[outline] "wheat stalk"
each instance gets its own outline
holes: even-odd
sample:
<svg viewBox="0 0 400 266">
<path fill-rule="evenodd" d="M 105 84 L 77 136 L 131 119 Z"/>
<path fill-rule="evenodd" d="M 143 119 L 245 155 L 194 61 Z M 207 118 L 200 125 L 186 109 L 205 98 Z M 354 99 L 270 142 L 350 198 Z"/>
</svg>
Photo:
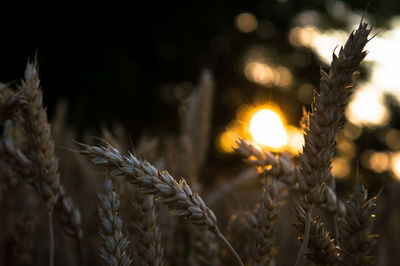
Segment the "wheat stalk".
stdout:
<svg viewBox="0 0 400 266">
<path fill-rule="evenodd" d="M 66 193 L 63 187 L 60 183 L 60 178 L 58 170 L 58 159 L 55 155 L 54 147 L 55 143 L 51 136 L 50 127 L 45 109 L 42 102 L 43 100 L 37 65 L 36 61 L 32 63 L 28 63 L 25 73 L 25 78 L 19 88 L 22 97 L 27 103 L 20 111 L 23 120 L 22 125 L 27 141 L 26 151 L 24 153 L 31 162 L 30 171 L 29 175 L 24 176 L 29 183 L 33 184 L 36 189 L 48 204 L 50 212 L 53 212 L 53 208 L 60 223 L 64 231 L 69 235 L 74 237 L 79 244 L 82 238 L 81 219 L 79 210 L 73 204 L 72 200 Z M 17 154 L 21 158 L 20 163 L 24 160 Z"/>
<path fill-rule="evenodd" d="M 129 213 L 128 217 L 129 221 L 127 225 L 128 230 L 131 234 L 132 242 L 132 247 L 135 260 L 135 265 L 141 265 L 146 266 L 150 265 L 159 266 L 163 266 L 164 253 L 161 236 L 161 232 L 157 223 L 156 210 L 154 202 L 154 196 L 145 194 L 130 186 L 125 186 L 121 188 L 123 193 L 128 195 L 129 199 L 127 211 Z M 113 143 L 120 150 L 124 148 L 128 142 L 128 137 L 123 133 L 127 133 L 122 128 L 115 126 L 112 133 L 105 128 L 103 128 L 103 136 L 109 143 Z M 158 142 L 154 140 L 141 139 L 138 145 L 137 152 L 151 158 L 155 158 L 157 147 Z"/>
<path fill-rule="evenodd" d="M 346 214 L 340 221 L 340 229 L 341 233 L 340 242 L 342 249 L 341 263 L 344 265 L 369 265 L 373 263 L 374 259 L 370 254 L 374 245 L 376 244 L 378 235 L 372 234 L 373 225 L 375 218 L 375 213 L 377 196 L 367 199 L 367 191 L 364 187 L 361 180 L 358 178 L 355 190 L 346 205 Z"/>
<path fill-rule="evenodd" d="M 263 179 L 263 190 L 260 205 L 255 216 L 259 225 L 254 229 L 254 257 L 255 265 L 261 266 L 262 265 L 270 265 L 274 260 L 277 253 L 277 248 L 275 244 L 275 239 L 277 230 L 279 211 L 279 202 L 278 187 L 276 181 L 272 176 Z"/>
<path fill-rule="evenodd" d="M 6 87 L 2 87 L 4 88 L 0 88 L 0 125 L 4 123 L 6 120 L 10 119 L 14 120 L 20 108 L 23 108 L 25 104 L 26 106 L 26 101 L 22 100 L 21 95 L 18 93 L 13 92 L 10 88 Z"/>
<path fill-rule="evenodd" d="M 221 265 L 220 258 L 220 247 L 214 234 L 207 230 L 196 230 L 194 234 L 193 253 L 195 258 L 194 265 L 204 266 L 208 265 L 213 266 L 217 266 Z"/>
<path fill-rule="evenodd" d="M 247 211 L 241 211 L 232 215 L 231 216 L 228 225 L 228 240 L 234 245 L 235 249 L 239 251 L 243 258 L 246 266 L 250 263 L 250 259 L 254 251 L 253 241 L 254 229 L 258 227 L 258 222 L 253 212 Z M 226 266 L 233 263 L 230 260 L 228 261 L 224 261 Z M 224 258 L 225 260 L 228 258 Z"/>
<path fill-rule="evenodd" d="M 81 226 L 81 218 L 79 210 L 75 207 L 71 198 L 66 193 L 62 185 L 60 184 L 58 192 L 59 196 L 54 208 L 54 213 L 60 224 L 64 232 L 68 235 L 72 237 L 80 244 L 83 234 Z M 37 183 L 35 178 L 35 173 L 36 169 L 34 164 L 18 149 L 14 148 L 9 144 L 0 139 L 0 152 L 5 163 L 27 183 L 33 186 L 38 191 Z M 46 202 L 47 197 L 40 193 Z"/>
<path fill-rule="evenodd" d="M 205 161 L 209 144 L 209 133 L 211 124 L 212 106 L 214 91 L 214 82 L 212 74 L 209 70 L 204 70 L 201 75 L 198 88 L 192 95 L 189 101 L 184 119 L 181 139 L 185 156 L 181 159 L 185 160 L 182 167 L 186 167 L 186 176 L 190 177 L 189 184 L 193 185 L 198 182 L 197 178 L 200 168 Z"/>
<path fill-rule="evenodd" d="M 133 235 L 134 242 L 133 243 L 135 247 L 137 256 L 137 260 L 142 262 L 134 262 L 140 265 L 146 265 L 163 266 L 163 250 L 160 230 L 157 224 L 156 217 L 154 199 L 154 195 L 147 195 L 136 190 L 129 194 L 132 196 L 130 202 L 132 209 L 130 217 L 131 221 L 130 231 Z"/>
<path fill-rule="evenodd" d="M 321 70 L 321 76 L 320 93 L 315 95 L 313 107 L 313 111 L 308 118 L 309 122 L 305 130 L 305 143 L 303 151 L 301 155 L 301 174 L 299 177 L 301 191 L 307 192 L 312 191 L 316 185 L 324 183 L 330 174 L 330 163 L 334 152 L 335 142 L 334 140 L 339 124 L 344 112 L 344 108 L 347 103 L 352 90 L 352 83 L 353 79 L 356 74 L 356 70 L 366 55 L 366 52 L 362 50 L 368 41 L 368 36 L 371 30 L 366 23 L 361 22 L 357 30 L 351 34 L 344 47 L 341 48 L 337 57 L 334 53 L 329 74 Z M 318 196 L 308 193 L 310 202 L 318 202 Z"/>
<path fill-rule="evenodd" d="M 304 133 L 305 142 L 302 153 L 300 155 L 300 173 L 297 179 L 300 191 L 304 194 L 307 206 L 306 209 L 305 236 L 295 264 L 298 265 L 303 253 L 307 246 L 308 232 L 308 226 L 311 220 L 311 215 L 312 205 L 324 201 L 324 184 L 330 175 L 331 163 L 335 149 L 335 137 L 348 100 L 352 90 L 352 83 L 358 67 L 366 55 L 364 47 L 368 41 L 368 36 L 371 30 L 366 23 L 361 22 L 358 29 L 351 34 L 344 47 L 341 47 L 337 57 L 334 52 L 330 70 L 328 74 L 321 70 L 320 94 L 315 93 L 314 101 L 312 111 L 309 115 L 308 119 L 304 119 L 305 128 Z"/>
<path fill-rule="evenodd" d="M 314 264 L 323 266 L 324 265 L 337 265 L 340 253 L 339 247 L 335 246 L 334 241 L 331 237 L 329 233 L 325 230 L 322 222 L 320 222 L 318 217 L 313 221 L 311 221 L 309 227 L 310 227 L 308 251 L 306 254 L 307 256 Z M 297 215 L 298 221 L 293 225 L 304 235 L 299 237 L 299 240 L 303 240 L 305 236 L 305 223 L 307 222 L 306 215 L 307 212 L 301 207 L 297 207 Z"/>
<path fill-rule="evenodd" d="M 297 167 L 293 162 L 289 154 L 285 153 L 279 155 L 275 155 L 267 150 L 261 150 L 257 148 L 243 139 L 239 139 L 236 144 L 235 150 L 240 154 L 246 158 L 250 164 L 260 167 L 263 172 L 268 175 L 272 175 L 276 180 L 279 180 L 289 186 L 295 186 L 296 176 L 299 171 Z"/>
<path fill-rule="evenodd" d="M 305 128 L 304 136 L 305 142 L 302 154 L 300 154 L 300 173 L 298 180 L 300 191 L 307 196 L 307 201 L 311 204 L 321 201 L 321 186 L 327 179 L 330 175 L 331 161 L 334 153 L 335 143 L 335 136 L 346 105 L 352 90 L 352 82 L 357 68 L 366 55 L 366 52 L 362 50 L 368 41 L 368 36 L 371 30 L 366 23 L 361 22 L 357 30 L 351 34 L 344 47 L 341 48 L 337 57 L 333 52 L 333 57 L 329 74 L 321 70 L 321 76 L 320 93 L 315 95 L 313 107 L 313 112 L 309 114 L 308 123 Z"/>
<path fill-rule="evenodd" d="M 92 163 L 96 165 L 108 167 L 113 170 L 113 174 L 126 176 L 124 180 L 134 185 L 144 193 L 154 195 L 171 210 L 171 214 L 181 217 L 183 217 L 193 224 L 200 226 L 204 225 L 219 238 L 230 250 L 240 263 L 242 265 L 240 258 L 221 233 L 217 225 L 217 220 L 212 210 L 207 207 L 199 195 L 193 192 L 183 178 L 178 182 L 166 171 L 160 171 L 146 161 L 140 161 L 135 156 L 130 153 L 126 156 L 120 154 L 118 150 L 109 145 L 107 147 L 99 146 L 91 146 L 82 144 L 84 148 L 80 152 L 89 158 Z"/>
<path fill-rule="evenodd" d="M 263 191 L 260 205 L 253 218 L 248 221 L 253 221 L 252 232 L 254 236 L 253 247 L 253 258 L 255 265 L 269 265 L 273 264 L 277 251 L 275 244 L 275 238 L 277 230 L 277 226 L 279 213 L 279 208 L 278 181 L 284 182 L 288 186 L 293 187 L 296 175 L 298 170 L 291 159 L 287 154 L 275 155 L 268 151 L 258 149 L 253 145 L 240 138 L 235 149 L 235 150 L 247 159 L 249 163 L 257 166 L 263 173 L 261 181 L 263 185 Z"/>
<path fill-rule="evenodd" d="M 335 191 L 336 187 L 336 181 L 330 172 L 325 182 L 326 185 L 324 186 L 323 193 L 319 196 L 321 196 L 319 204 L 322 208 L 328 211 L 332 217 L 332 220 L 335 240 L 339 238 L 338 219 L 339 216 L 344 214 L 345 207 L 342 201 L 338 199 Z M 308 129 L 310 121 L 309 121 L 311 113 L 307 111 L 303 105 L 303 115 L 300 124 L 304 131 Z"/>
<path fill-rule="evenodd" d="M 104 182 L 101 192 L 98 195 L 98 213 L 101 225 L 100 228 L 100 235 L 102 239 L 102 245 L 100 249 L 100 256 L 103 258 L 107 265 L 114 266 L 129 266 L 132 262 L 132 261 L 128 252 L 128 247 L 129 243 L 128 238 L 122 231 L 122 220 L 118 211 L 120 205 L 120 201 L 118 195 L 114 190 L 112 181 L 107 177 Z"/>
<path fill-rule="evenodd" d="M 54 148 L 54 142 L 51 136 L 50 129 L 50 124 L 48 123 L 46 111 L 43 106 L 42 99 L 42 92 L 40 86 L 40 82 L 36 63 L 28 63 L 25 72 L 25 78 L 19 88 L 21 95 L 28 103 L 21 111 L 21 115 L 23 119 L 22 125 L 27 142 L 26 155 L 32 162 L 35 166 L 34 178 L 37 183 L 38 192 L 45 197 L 49 208 L 51 209 L 57 201 L 60 182 L 60 177 L 58 171 L 58 160 L 55 155 Z"/>
<path fill-rule="evenodd" d="M 60 177 L 58 171 L 58 160 L 55 155 L 54 148 L 54 141 L 51 137 L 50 132 L 50 125 L 47 120 L 47 115 L 42 103 L 42 92 L 40 88 L 40 81 L 38 75 L 36 63 L 28 63 L 25 73 L 25 78 L 19 88 L 20 93 L 28 103 L 21 109 L 20 113 L 23 119 L 22 124 L 28 145 L 26 146 L 27 155 L 34 164 L 36 169 L 34 173 L 37 191 L 46 198 L 48 209 L 50 238 L 49 249 L 49 265 L 53 266 L 54 262 L 54 241 L 52 217 L 53 208 L 57 201 L 60 182 Z"/>
</svg>

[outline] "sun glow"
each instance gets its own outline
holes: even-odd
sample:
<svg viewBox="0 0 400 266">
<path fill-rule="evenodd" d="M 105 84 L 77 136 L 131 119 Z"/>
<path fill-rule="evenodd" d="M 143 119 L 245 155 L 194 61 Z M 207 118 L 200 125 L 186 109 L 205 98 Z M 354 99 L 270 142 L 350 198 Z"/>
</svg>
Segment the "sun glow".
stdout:
<svg viewBox="0 0 400 266">
<path fill-rule="evenodd" d="M 259 106 L 249 105 L 241 105 L 237 111 L 236 118 L 229 123 L 226 127 L 225 130 L 220 133 L 216 140 L 216 145 L 219 150 L 224 153 L 232 153 L 237 145 L 237 142 L 242 139 L 251 143 L 261 150 L 267 150 L 275 152 L 289 152 L 296 156 L 302 149 L 304 142 L 303 129 L 292 126 L 286 124 L 284 115 L 280 112 L 279 108 L 270 102 Z"/>
<path fill-rule="evenodd" d="M 287 141 L 287 134 L 284 127 L 281 119 L 278 114 L 271 110 L 267 109 L 262 109 L 253 115 L 250 121 L 249 128 L 252 137 L 257 144 L 275 149 L 278 149 L 285 145 Z"/>
</svg>

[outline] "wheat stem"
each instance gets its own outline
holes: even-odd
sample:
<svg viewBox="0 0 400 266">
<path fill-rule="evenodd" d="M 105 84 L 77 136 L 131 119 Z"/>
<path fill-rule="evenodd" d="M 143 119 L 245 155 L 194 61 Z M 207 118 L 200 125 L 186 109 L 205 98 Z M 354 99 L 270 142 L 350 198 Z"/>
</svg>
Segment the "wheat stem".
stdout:
<svg viewBox="0 0 400 266">
<path fill-rule="evenodd" d="M 49 234 L 49 240 L 50 238 L 49 245 L 49 266 L 54 266 L 54 233 L 53 228 L 52 213 L 53 213 L 51 209 L 48 213 Z"/>
<path fill-rule="evenodd" d="M 233 247 L 231 245 L 222 234 L 219 229 L 218 227 L 214 227 L 212 230 L 215 235 L 219 238 L 230 251 L 233 254 L 237 261 L 241 266 L 245 266 L 244 265 L 240 257 Z"/>
</svg>

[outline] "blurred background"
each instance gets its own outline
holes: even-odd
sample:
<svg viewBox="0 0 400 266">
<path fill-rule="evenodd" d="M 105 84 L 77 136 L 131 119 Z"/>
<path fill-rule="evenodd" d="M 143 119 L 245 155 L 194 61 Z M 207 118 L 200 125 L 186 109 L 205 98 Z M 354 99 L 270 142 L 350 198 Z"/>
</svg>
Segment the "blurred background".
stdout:
<svg viewBox="0 0 400 266">
<path fill-rule="evenodd" d="M 89 129 L 97 136 L 103 126 L 110 127 L 119 124 L 126 128 L 134 141 L 144 136 L 160 137 L 166 134 L 177 134 L 181 129 L 182 107 L 196 87 L 203 69 L 211 70 L 215 83 L 209 164 L 211 168 L 225 169 L 234 162 L 242 160 L 231 149 L 238 135 L 275 151 L 289 150 L 295 155 L 301 150 L 302 140 L 300 125 L 303 105 L 309 110 L 314 90 L 319 90 L 319 68 L 327 69 L 334 49 L 343 44 L 351 31 L 357 27 L 368 5 L 367 1 L 259 0 L 253 1 L 197 1 L 193 3 L 143 3 L 139 6 L 98 6 L 91 8 L 70 5 L 60 6 L 15 16 L 4 23 L 0 46 L 0 82 L 17 81 L 22 77 L 27 59 L 37 55 L 46 104 L 51 118 L 59 101 L 67 101 L 69 108 L 67 118 L 68 124 L 79 132 Z M 395 184 L 400 180 L 400 77 L 397 64 L 400 60 L 400 2 L 396 0 L 370 1 L 365 20 L 374 25 L 373 33 L 379 33 L 367 46 L 369 53 L 360 70 L 361 74 L 337 140 L 338 148 L 332 171 L 343 186 L 352 186 L 357 170 L 364 177 L 370 190 L 377 191 L 382 185 Z M 265 129 L 265 124 L 273 125 Z"/>
</svg>

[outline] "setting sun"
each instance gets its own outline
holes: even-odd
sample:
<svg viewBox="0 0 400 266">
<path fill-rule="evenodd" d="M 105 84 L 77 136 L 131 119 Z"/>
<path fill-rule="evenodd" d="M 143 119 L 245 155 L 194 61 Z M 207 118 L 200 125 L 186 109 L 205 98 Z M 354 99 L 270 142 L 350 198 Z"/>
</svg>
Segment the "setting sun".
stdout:
<svg viewBox="0 0 400 266">
<path fill-rule="evenodd" d="M 270 147 L 274 149 L 280 148 L 286 144 L 287 140 L 287 135 L 281 119 L 278 114 L 271 110 L 267 109 L 262 109 L 253 115 L 252 119 L 251 117 L 249 128 L 251 135 L 256 143 L 260 145 Z"/>
</svg>

